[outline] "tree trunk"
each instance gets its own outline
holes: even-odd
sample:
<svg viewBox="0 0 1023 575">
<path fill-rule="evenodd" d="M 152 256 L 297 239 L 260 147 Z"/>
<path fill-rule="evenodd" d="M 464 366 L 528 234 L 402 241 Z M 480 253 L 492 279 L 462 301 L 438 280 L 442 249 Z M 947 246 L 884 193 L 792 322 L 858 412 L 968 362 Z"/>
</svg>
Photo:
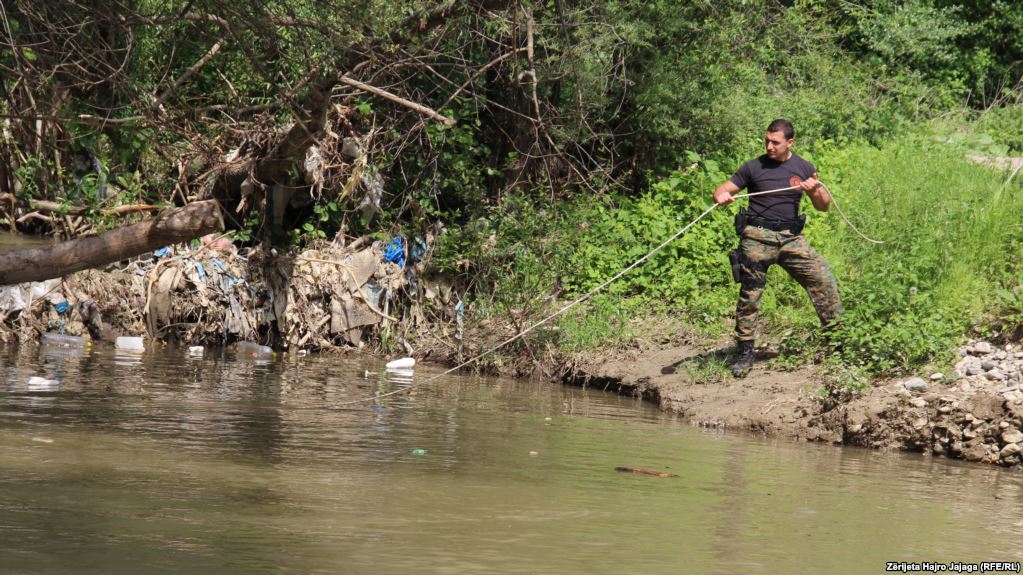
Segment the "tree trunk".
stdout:
<svg viewBox="0 0 1023 575">
<path fill-rule="evenodd" d="M 223 229 L 223 222 L 217 202 L 211 200 L 192 203 L 183 207 L 165 210 L 150 220 L 104 232 L 95 236 L 66 241 L 48 248 L 36 248 L 0 253 L 0 286 L 60 277 L 82 270 L 101 266 L 148 252 L 172 244 L 190 240 Z"/>
</svg>

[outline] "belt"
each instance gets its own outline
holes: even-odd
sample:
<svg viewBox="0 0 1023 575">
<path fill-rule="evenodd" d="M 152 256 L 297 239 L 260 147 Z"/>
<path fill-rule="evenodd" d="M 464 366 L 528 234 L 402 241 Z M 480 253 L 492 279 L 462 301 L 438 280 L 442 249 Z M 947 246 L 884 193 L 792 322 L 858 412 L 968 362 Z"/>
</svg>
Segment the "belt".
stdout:
<svg viewBox="0 0 1023 575">
<path fill-rule="evenodd" d="M 783 220 L 776 220 L 757 218 L 750 218 L 748 224 L 753 226 L 762 228 L 773 231 L 777 231 L 790 230 L 799 227 L 801 223 L 799 220 L 793 220 L 789 221 Z"/>
</svg>

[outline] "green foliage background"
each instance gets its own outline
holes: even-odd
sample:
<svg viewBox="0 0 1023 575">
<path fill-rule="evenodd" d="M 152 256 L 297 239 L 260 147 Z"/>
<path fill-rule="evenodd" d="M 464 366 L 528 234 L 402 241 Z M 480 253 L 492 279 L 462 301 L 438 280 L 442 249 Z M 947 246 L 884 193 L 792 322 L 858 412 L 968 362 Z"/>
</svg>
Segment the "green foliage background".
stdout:
<svg viewBox="0 0 1023 575">
<path fill-rule="evenodd" d="M 84 65 L 79 72 L 96 76 L 63 101 L 51 98 L 68 79 L 59 72 L 37 75 L 38 102 L 59 101 L 48 113 L 67 118 L 102 112 L 119 120 L 142 114 L 139 94 L 159 93 L 167 78 L 177 78 L 231 30 L 217 60 L 167 95 L 169 129 L 155 131 L 142 125 L 98 129 L 69 122 L 60 158 L 83 151 L 101 158 L 107 178 L 133 190 L 137 202 L 167 198 L 176 183 L 175 159 L 188 146 L 236 145 L 241 137 L 206 119 L 219 114 L 244 123 L 291 123 L 293 109 L 266 107 L 276 101 L 300 101 L 305 92 L 282 93 L 311 73 L 313 63 L 336 72 L 371 70 L 370 79 L 459 120 L 453 127 L 429 122 L 368 94 L 349 102 L 358 131 L 378 130 L 372 167 L 385 181 L 384 213 L 371 223 L 357 217 L 356 199 L 325 194 L 286 238 L 299 243 L 340 232 L 355 235 L 415 234 L 439 222 L 447 228 L 430 257 L 432 273 L 449 276 L 463 289 L 477 319 L 513 316 L 518 327 L 599 285 L 710 207 L 710 192 L 743 161 L 760 153 L 763 128 L 776 117 L 795 122 L 798 152 L 814 162 L 847 216 L 863 231 L 886 242 L 878 247 L 859 238 L 835 211 L 812 215 L 806 234 L 831 263 L 840 280 L 848 315 L 834 339 L 841 363 L 873 373 L 892 373 L 943 360 L 967 333 L 1023 318 L 1019 297 L 1020 179 L 966 160 L 967 156 L 1023 155 L 1023 111 L 1019 61 L 1023 61 L 1023 4 L 1006 0 L 623 1 L 522 0 L 452 18 L 439 33 L 400 44 L 399 22 L 434 4 L 397 0 L 282 0 L 253 4 L 137 1 L 127 3 L 98 2 L 77 20 L 118 22 L 125 11 L 138 16 L 117 82 Z M 567 352 L 631 339 L 631 319 L 651 314 L 678 318 L 711 337 L 728 334 L 736 290 L 729 277 L 725 254 L 736 244 L 729 209 L 715 209 L 701 224 L 561 320 L 558 331 L 536 335 Z M 0 154 L 8 163 L 20 197 L 53 198 L 98 206 L 96 179 L 76 181 L 54 156 L 39 155 L 4 131 Z M 782 340 L 789 353 L 811 355 L 826 349 L 800 336 L 816 326 L 813 311 L 798 286 L 773 269 L 763 306 L 766 337 Z M 58 49 L 40 38 L 15 5 L 9 14 L 11 43 L 25 47 L 0 54 L 5 69 L 56 62 Z M 535 57 L 530 62 L 523 51 L 527 16 L 533 19 Z M 187 10 L 217 18 L 179 19 L 162 26 L 152 22 Z M 241 223 L 237 237 L 255 242 L 256 231 Z M 281 26 L 282 19 L 314 21 L 315 26 Z M 9 95 L 18 87 L 12 75 L 3 81 Z M 1 110 L 9 114 L 17 103 L 9 98 Z"/>
</svg>

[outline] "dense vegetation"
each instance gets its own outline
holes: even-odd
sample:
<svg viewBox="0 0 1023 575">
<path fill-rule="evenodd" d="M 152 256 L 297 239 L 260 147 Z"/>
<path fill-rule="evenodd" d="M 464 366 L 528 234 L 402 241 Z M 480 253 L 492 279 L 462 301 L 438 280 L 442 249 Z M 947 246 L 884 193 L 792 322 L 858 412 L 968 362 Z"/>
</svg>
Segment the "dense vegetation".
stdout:
<svg viewBox="0 0 1023 575">
<path fill-rule="evenodd" d="M 1010 329 L 1021 316 L 1019 250 L 1023 235 L 1018 179 L 967 160 L 967 155 L 1023 155 L 1023 118 L 1019 63 L 1023 58 L 1023 5 L 1006 0 L 619 1 L 523 0 L 424 3 L 395 0 L 280 0 L 236 3 L 133 0 L 128 2 L 42 3 L 16 0 L 4 5 L 3 138 L 0 142 L 0 190 L 22 203 L 45 198 L 98 210 L 121 202 L 179 203 L 200 197 L 219 198 L 239 240 L 299 244 L 318 237 L 409 234 L 446 227 L 431 256 L 432 271 L 456 277 L 478 318 L 514 315 L 519 327 L 615 274 L 707 208 L 711 191 L 742 161 L 759 153 L 763 126 L 778 116 L 795 122 L 798 151 L 813 161 L 851 222 L 884 245 L 865 243 L 833 212 L 813 215 L 806 233 L 838 273 L 848 313 L 831 360 L 871 373 L 896 372 L 946 358 L 953 345 L 972 329 Z M 723 256 L 735 243 L 730 209 L 722 209 L 565 319 L 554 343 L 567 352 L 629 336 L 625 319 L 643 314 L 674 314 L 710 336 L 727 332 L 735 294 Z M 823 348 L 811 337 L 815 317 L 799 287 L 788 281 L 770 281 L 763 308 L 772 335 L 797 359 Z M 270 158 L 284 149 L 291 160 L 235 173 L 226 157 Z M 300 169 L 314 140 L 325 166 L 314 181 Z M 69 234 L 62 219 L 22 221 L 23 230 Z M 297 127 L 314 131 L 305 146 L 273 147 Z M 342 139 L 358 141 L 366 155 L 344 159 Z M 272 188 L 288 190 L 287 210 L 273 203 Z"/>
</svg>

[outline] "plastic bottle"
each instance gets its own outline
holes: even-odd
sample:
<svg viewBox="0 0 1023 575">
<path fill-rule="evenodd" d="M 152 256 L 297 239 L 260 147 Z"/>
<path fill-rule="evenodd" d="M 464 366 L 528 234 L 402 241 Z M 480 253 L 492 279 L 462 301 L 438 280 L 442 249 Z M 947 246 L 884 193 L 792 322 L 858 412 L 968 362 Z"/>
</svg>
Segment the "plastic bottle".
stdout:
<svg viewBox="0 0 1023 575">
<path fill-rule="evenodd" d="M 403 358 L 391 361 L 386 364 L 386 369 L 408 369 L 414 367 L 416 363 L 416 359 L 410 357 Z"/>
<path fill-rule="evenodd" d="M 59 347 L 76 347 L 80 348 L 86 346 L 86 341 L 83 337 L 57 333 L 53 332 L 46 332 L 42 334 L 41 340 L 41 344 Z"/>
<path fill-rule="evenodd" d="M 237 354 L 252 357 L 268 357 L 273 355 L 273 351 L 270 347 L 258 344 L 248 341 L 239 341 L 236 345 Z"/>
<path fill-rule="evenodd" d="M 118 336 L 115 341 L 115 348 L 127 351 L 140 352 L 144 352 L 145 348 L 143 340 L 141 337 L 136 337 Z"/>
</svg>

